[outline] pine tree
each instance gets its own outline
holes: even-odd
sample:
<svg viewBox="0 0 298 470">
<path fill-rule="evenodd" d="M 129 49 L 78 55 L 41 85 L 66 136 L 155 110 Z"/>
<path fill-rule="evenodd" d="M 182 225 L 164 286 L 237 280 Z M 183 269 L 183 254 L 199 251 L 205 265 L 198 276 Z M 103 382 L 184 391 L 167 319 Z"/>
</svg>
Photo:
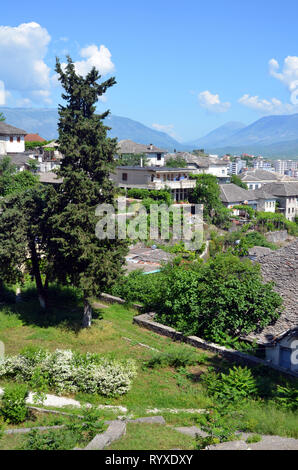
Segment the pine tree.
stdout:
<svg viewBox="0 0 298 470">
<path fill-rule="evenodd" d="M 58 175 L 63 178 L 63 182 L 57 190 L 56 198 L 52 201 L 52 215 L 48 221 L 52 236 L 50 247 L 50 256 L 53 261 L 55 277 L 62 282 L 68 282 L 82 290 L 84 298 L 84 306 L 83 327 L 90 327 L 92 315 L 90 297 L 101 294 L 121 273 L 127 250 L 126 242 L 115 239 L 100 240 L 96 237 L 95 229 L 98 218 L 95 214 L 96 207 L 103 203 L 114 204 L 115 190 L 109 176 L 115 165 L 114 160 L 117 144 L 116 139 L 107 138 L 107 128 L 102 121 L 109 113 L 108 111 L 99 115 L 95 114 L 95 104 L 108 88 L 116 83 L 114 77 L 98 84 L 101 77 L 94 67 L 84 78 L 76 73 L 73 61 L 68 56 L 66 68 L 62 67 L 57 58 L 56 69 L 65 92 L 61 95 L 66 104 L 59 106 L 59 149 L 64 156 Z"/>
</svg>

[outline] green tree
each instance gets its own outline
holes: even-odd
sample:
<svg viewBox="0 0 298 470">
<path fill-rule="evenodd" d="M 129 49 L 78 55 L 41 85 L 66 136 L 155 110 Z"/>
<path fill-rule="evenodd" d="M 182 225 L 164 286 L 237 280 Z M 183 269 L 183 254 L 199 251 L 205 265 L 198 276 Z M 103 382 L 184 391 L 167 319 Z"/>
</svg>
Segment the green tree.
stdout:
<svg viewBox="0 0 298 470">
<path fill-rule="evenodd" d="M 38 182 L 38 177 L 34 175 L 29 171 L 25 170 L 17 173 L 17 168 L 11 161 L 11 157 L 5 156 L 0 162 L 0 196 L 6 196 L 10 194 L 19 193 L 37 184 Z"/>
<path fill-rule="evenodd" d="M 248 189 L 247 185 L 243 182 L 242 181 L 240 177 L 236 175 L 232 175 L 231 178 L 230 182 L 242 188 L 247 190 Z"/>
<path fill-rule="evenodd" d="M 76 73 L 73 61 L 68 56 L 66 69 L 62 68 L 58 58 L 56 62 L 56 72 L 65 91 L 62 96 L 66 104 L 59 106 L 59 121 L 58 125 L 60 150 L 64 156 L 58 174 L 63 180 L 51 202 L 52 214 L 49 218 L 48 222 L 53 233 L 50 245 L 50 252 L 54 267 L 55 277 L 62 282 L 69 282 L 82 290 L 84 297 L 84 306 L 83 327 L 91 326 L 92 312 L 90 297 L 101 294 L 120 274 L 127 250 L 127 242 L 117 239 L 98 239 L 95 230 L 98 219 L 95 212 L 97 206 L 104 203 L 113 204 L 115 189 L 109 177 L 114 167 L 114 157 L 117 147 L 116 139 L 107 138 L 107 128 L 102 122 L 109 112 L 99 115 L 95 114 L 95 104 L 108 88 L 116 83 L 113 77 L 99 84 L 100 75 L 94 67 L 84 78 Z"/>
<path fill-rule="evenodd" d="M 169 158 L 166 162 L 166 166 L 168 167 L 179 168 L 185 168 L 187 165 L 186 160 L 182 157 L 178 155 L 179 156 Z"/>
<path fill-rule="evenodd" d="M 146 166 L 148 160 L 145 156 L 144 154 L 122 154 L 118 159 L 116 163 L 117 163 L 118 166 Z"/>
<path fill-rule="evenodd" d="M 222 203 L 220 199 L 220 189 L 215 176 L 208 174 L 192 175 L 196 180 L 196 185 L 189 197 L 189 200 L 191 203 L 202 204 L 204 205 L 203 215 L 205 220 L 209 223 L 213 223 L 221 227 L 225 227 L 229 225 L 230 212 Z"/>
<path fill-rule="evenodd" d="M 0 122 L 2 122 L 6 120 L 6 119 L 3 113 L 1 111 L 0 114 Z"/>
</svg>

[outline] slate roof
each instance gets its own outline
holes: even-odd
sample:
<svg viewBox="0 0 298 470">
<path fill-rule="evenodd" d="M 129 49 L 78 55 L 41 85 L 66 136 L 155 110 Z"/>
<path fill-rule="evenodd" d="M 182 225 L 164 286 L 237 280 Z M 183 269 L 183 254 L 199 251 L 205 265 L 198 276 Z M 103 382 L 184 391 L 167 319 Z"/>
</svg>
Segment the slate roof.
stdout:
<svg viewBox="0 0 298 470">
<path fill-rule="evenodd" d="M 276 322 L 266 327 L 261 332 L 248 334 L 248 338 L 257 340 L 258 343 L 265 344 L 269 344 L 277 338 L 289 331 L 298 328 L 298 310 L 297 303 L 298 281 L 298 237 L 295 241 L 280 249 L 267 254 L 260 254 L 255 261 L 261 265 L 261 271 L 264 282 L 274 281 L 274 290 L 282 296 L 283 300 L 284 310 Z"/>
<path fill-rule="evenodd" d="M 207 157 L 198 156 L 188 152 L 179 152 L 175 153 L 170 153 L 165 156 L 165 160 L 167 160 L 171 158 L 181 157 L 182 158 L 186 161 L 188 165 L 193 165 L 197 167 L 204 168 L 208 168 L 215 165 L 218 166 L 227 166 L 230 164 L 229 163 L 219 159 L 206 156 Z"/>
<path fill-rule="evenodd" d="M 262 186 L 262 187 L 255 190 L 249 190 L 250 193 L 255 195 L 255 198 L 258 199 L 276 199 L 276 195 L 275 197 L 270 190 L 266 188 L 267 184 L 266 184 Z"/>
<path fill-rule="evenodd" d="M 151 144 L 147 145 L 136 143 L 130 140 L 122 140 L 118 142 L 118 148 L 117 153 L 120 154 L 128 154 L 159 153 L 166 153 L 167 151 L 163 149 L 161 149 Z"/>
<path fill-rule="evenodd" d="M 290 182 L 285 182 L 269 183 L 264 185 L 263 188 L 266 192 L 267 191 L 275 196 L 289 196 L 298 197 L 298 180 L 297 182 L 293 181 L 288 181 Z"/>
<path fill-rule="evenodd" d="M 39 181 L 42 183 L 61 184 L 63 180 L 62 178 L 58 178 L 55 172 L 46 172 L 44 173 L 37 173 L 38 178 L 39 176 Z"/>
<path fill-rule="evenodd" d="M 0 135 L 24 135 L 24 136 L 28 134 L 27 131 L 20 129 L 5 123 L 6 122 L 0 122 Z"/>
<path fill-rule="evenodd" d="M 256 199 L 254 192 L 246 190 L 232 183 L 228 183 L 230 184 L 222 184 L 218 187 L 220 187 L 220 199 L 224 202 L 228 203 L 235 202 L 252 201 Z"/>
<path fill-rule="evenodd" d="M 32 161 L 33 160 L 28 154 L 24 153 L 18 153 L 16 154 L 2 155 L 0 156 L 0 160 L 6 157 L 9 157 L 10 159 L 12 164 L 17 165 L 15 166 L 20 167 L 28 163 L 28 161 Z"/>
<path fill-rule="evenodd" d="M 279 179 L 278 174 L 268 171 L 259 169 L 255 169 L 255 170 L 248 171 L 244 173 L 240 173 L 238 176 L 240 177 L 243 182 L 258 181 L 278 181 Z"/>
</svg>

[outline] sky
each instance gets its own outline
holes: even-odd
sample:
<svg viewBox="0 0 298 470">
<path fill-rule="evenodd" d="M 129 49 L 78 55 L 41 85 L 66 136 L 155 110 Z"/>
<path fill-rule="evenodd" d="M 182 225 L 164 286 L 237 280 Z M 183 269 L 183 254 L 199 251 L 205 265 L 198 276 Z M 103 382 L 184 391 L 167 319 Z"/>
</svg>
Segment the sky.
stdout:
<svg viewBox="0 0 298 470">
<path fill-rule="evenodd" d="M 56 107 L 61 100 L 61 88 L 54 69 L 56 55 L 64 63 L 68 53 L 75 62 L 77 72 L 84 75 L 94 66 L 101 72 L 102 80 L 115 75 L 117 84 L 110 89 L 97 108 L 101 111 L 108 109 L 115 115 L 124 116 L 168 133 L 179 141 L 191 141 L 230 121 L 238 121 L 249 124 L 265 115 L 298 113 L 298 0 L 253 0 L 242 2 L 234 0 L 149 0 L 104 0 L 86 0 L 82 2 L 71 0 L 52 0 L 48 2 L 15 0 L 12 4 L 5 2 L 1 6 L 0 29 L 0 105 L 12 107 Z"/>
</svg>

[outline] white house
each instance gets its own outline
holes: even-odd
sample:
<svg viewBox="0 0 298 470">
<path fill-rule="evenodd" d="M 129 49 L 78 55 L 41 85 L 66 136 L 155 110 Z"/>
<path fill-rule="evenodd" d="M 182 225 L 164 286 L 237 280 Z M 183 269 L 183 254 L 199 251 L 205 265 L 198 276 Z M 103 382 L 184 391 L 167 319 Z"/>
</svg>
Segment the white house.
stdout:
<svg viewBox="0 0 298 470">
<path fill-rule="evenodd" d="M 187 152 L 179 152 L 175 153 L 166 154 L 165 159 L 166 161 L 171 158 L 175 158 L 179 157 L 183 158 L 186 162 L 187 168 L 192 170 L 192 174 L 210 174 L 217 177 L 219 183 L 226 183 L 229 179 L 229 162 L 219 159 L 215 157 L 207 156 L 200 156 Z"/>
<path fill-rule="evenodd" d="M 121 140 L 118 144 L 117 155 L 126 155 L 128 154 L 143 155 L 146 166 L 164 166 L 164 161 L 165 163 L 164 157 L 166 150 L 161 149 L 151 144 L 147 145 L 136 143 L 130 140 Z"/>
<path fill-rule="evenodd" d="M 0 122 L 0 155 L 23 153 L 25 150 L 25 142 L 24 138 L 27 132 L 21 129 L 19 129 L 4 122 Z"/>
</svg>

